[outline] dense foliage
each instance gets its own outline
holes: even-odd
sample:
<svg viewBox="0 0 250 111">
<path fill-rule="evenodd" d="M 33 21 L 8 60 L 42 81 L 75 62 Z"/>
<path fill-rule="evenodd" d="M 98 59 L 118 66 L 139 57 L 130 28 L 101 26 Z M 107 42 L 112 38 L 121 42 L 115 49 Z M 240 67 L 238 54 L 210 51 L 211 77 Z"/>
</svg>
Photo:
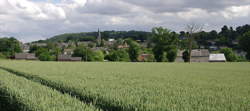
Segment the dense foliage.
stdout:
<svg viewBox="0 0 250 111">
<path fill-rule="evenodd" d="M 237 60 L 237 56 L 236 56 L 231 48 L 224 48 L 220 50 L 220 52 L 225 54 L 226 60 L 230 62 L 236 62 Z"/>
<path fill-rule="evenodd" d="M 115 50 L 111 51 L 108 55 L 106 55 L 105 59 L 111 61 L 116 61 L 129 62 L 130 60 L 129 55 L 126 50 L 122 49 L 118 49 L 120 50 Z"/>
<path fill-rule="evenodd" d="M 141 47 L 140 49 L 140 45 L 136 42 L 130 39 L 125 41 L 127 42 L 129 46 L 128 53 L 131 61 L 134 62 L 138 62 L 138 57 L 140 53 Z"/>
<path fill-rule="evenodd" d="M 170 30 L 162 28 L 163 27 L 157 27 L 159 28 L 155 28 L 152 30 L 153 36 L 152 40 L 154 44 L 153 51 L 155 56 L 155 60 L 156 58 L 157 62 L 161 62 L 165 61 L 174 62 L 175 59 L 177 54 L 177 47 L 178 37 L 176 33 L 170 31 Z"/>
<path fill-rule="evenodd" d="M 98 32 L 84 32 L 80 33 L 70 33 L 58 35 L 46 40 L 35 41 L 40 43 L 47 42 L 60 42 L 77 41 L 95 41 L 97 36 L 98 36 Z M 123 38 L 123 39 L 130 38 L 136 40 L 143 40 L 141 41 L 147 40 L 150 36 L 151 33 L 150 32 L 140 31 L 103 31 L 105 32 L 101 32 L 102 36 L 103 39 L 107 40 L 109 38 L 116 38 L 114 39 Z"/>
<path fill-rule="evenodd" d="M 10 38 L 0 38 L 0 53 L 2 57 L 3 58 L 7 57 L 5 58 L 13 57 L 15 54 L 16 53 L 22 52 L 20 44 L 20 42 L 16 39 L 12 37 Z"/>
<path fill-rule="evenodd" d="M 240 45 L 243 50 L 247 52 L 246 58 L 249 60 L 250 60 L 250 31 L 248 32 L 246 32 L 240 39 Z"/>
<path fill-rule="evenodd" d="M 95 51 L 94 51 L 87 47 L 83 46 L 81 46 L 77 47 L 74 51 L 74 52 L 73 56 L 76 57 L 82 57 L 84 61 L 104 61 L 104 56 L 103 52 L 99 50 Z"/>
</svg>

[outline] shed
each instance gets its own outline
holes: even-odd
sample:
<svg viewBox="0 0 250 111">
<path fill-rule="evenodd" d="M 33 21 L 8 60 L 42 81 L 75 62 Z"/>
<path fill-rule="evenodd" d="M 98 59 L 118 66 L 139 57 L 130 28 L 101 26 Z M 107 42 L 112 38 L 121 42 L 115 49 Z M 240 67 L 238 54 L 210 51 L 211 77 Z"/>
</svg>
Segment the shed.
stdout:
<svg viewBox="0 0 250 111">
<path fill-rule="evenodd" d="M 209 62 L 226 62 L 226 59 L 224 54 L 210 54 L 209 57 Z"/>
</svg>

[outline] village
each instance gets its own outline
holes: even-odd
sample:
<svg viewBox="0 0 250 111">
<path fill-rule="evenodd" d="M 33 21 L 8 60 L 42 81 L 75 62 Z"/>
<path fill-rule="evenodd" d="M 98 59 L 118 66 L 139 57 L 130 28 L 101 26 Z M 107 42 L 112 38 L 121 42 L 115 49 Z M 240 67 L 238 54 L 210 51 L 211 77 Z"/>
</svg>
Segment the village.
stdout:
<svg viewBox="0 0 250 111">
<path fill-rule="evenodd" d="M 105 41 L 102 37 L 101 33 L 98 29 L 98 36 L 96 37 L 96 41 L 83 41 L 71 42 L 73 41 L 65 42 L 60 42 L 54 43 L 54 47 L 55 46 L 59 49 L 61 49 L 59 53 L 56 56 L 55 61 L 88 61 L 87 58 L 89 56 L 82 57 L 78 56 L 74 56 L 74 50 L 79 46 L 84 46 L 95 52 L 95 51 L 99 51 L 104 53 L 104 55 L 106 55 L 110 53 L 113 48 L 117 49 L 118 50 L 128 50 L 130 46 L 128 44 L 125 40 L 119 39 L 117 40 L 113 38 L 109 38 L 109 39 Z M 225 62 L 227 61 L 226 56 L 222 53 L 219 52 L 220 49 L 227 48 L 226 46 L 222 46 L 220 47 L 216 46 L 214 41 L 209 41 L 211 45 L 206 50 L 205 46 L 200 46 L 200 48 L 194 49 L 192 49 L 190 62 Z M 46 47 L 50 44 L 46 43 L 24 43 L 26 44 L 21 44 L 22 52 L 23 53 L 15 53 L 15 55 L 13 59 L 20 60 L 39 60 L 39 59 L 35 53 L 31 53 L 31 48 L 35 46 L 36 47 Z M 145 51 L 141 51 L 136 58 L 137 58 L 137 62 L 153 62 L 155 61 L 153 53 L 149 53 Z M 175 61 L 171 61 L 174 62 L 186 62 L 184 58 L 184 54 L 185 50 L 178 49 L 176 53 Z M 134 42 L 138 43 L 140 49 L 149 49 L 148 46 L 149 41 L 134 40 Z M 242 51 L 234 51 L 235 55 L 242 57 L 246 56 L 246 52 Z M 104 58 L 98 61 L 111 61 L 103 57 Z M 238 45 L 238 41 L 234 41 L 234 45 Z M 87 50 L 86 53 L 84 54 L 87 54 Z"/>
</svg>

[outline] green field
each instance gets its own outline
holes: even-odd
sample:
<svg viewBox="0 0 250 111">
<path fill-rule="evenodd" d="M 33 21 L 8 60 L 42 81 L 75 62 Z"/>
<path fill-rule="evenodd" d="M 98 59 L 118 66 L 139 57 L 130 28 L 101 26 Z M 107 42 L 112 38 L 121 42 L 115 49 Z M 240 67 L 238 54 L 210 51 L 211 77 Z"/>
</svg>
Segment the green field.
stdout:
<svg viewBox="0 0 250 111">
<path fill-rule="evenodd" d="M 250 63 L 194 63 L 190 64 L 178 63 L 105 63 L 63 62 L 46 62 L 24 61 L 0 61 L 0 89 L 3 94 L 19 95 L 26 91 L 31 91 L 33 95 L 21 96 L 21 99 L 14 99 L 25 107 L 32 111 L 48 111 L 51 109 L 42 109 L 39 104 L 45 104 L 44 107 L 49 108 L 55 108 L 65 104 L 67 108 L 72 107 L 72 111 L 77 109 L 84 110 L 83 107 L 87 110 L 128 111 L 250 111 Z M 11 82 L 4 82 L 12 79 L 21 81 L 19 83 L 27 87 L 16 86 Z M 59 96 L 66 97 L 54 102 L 49 102 L 51 99 L 59 97 Z M 45 101 L 39 101 L 39 98 L 31 97 L 35 95 L 39 95 L 45 99 Z M 55 93 L 55 96 L 49 97 L 50 93 Z M 38 86 L 35 88 L 30 88 L 33 84 Z M 5 90 L 5 86 L 11 90 Z M 44 92 L 39 91 L 44 88 Z M 11 99 L 13 97 L 7 96 Z M 63 103 L 67 102 L 71 103 Z"/>
</svg>

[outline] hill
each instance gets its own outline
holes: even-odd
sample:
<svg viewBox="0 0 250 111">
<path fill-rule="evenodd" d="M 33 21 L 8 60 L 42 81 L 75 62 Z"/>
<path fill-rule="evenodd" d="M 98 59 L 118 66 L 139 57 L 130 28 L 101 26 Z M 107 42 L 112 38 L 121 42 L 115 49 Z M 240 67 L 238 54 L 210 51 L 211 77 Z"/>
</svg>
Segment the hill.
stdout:
<svg viewBox="0 0 250 111">
<path fill-rule="evenodd" d="M 39 43 L 54 42 L 59 42 L 78 41 L 92 41 L 96 40 L 97 35 L 98 37 L 98 32 L 83 32 L 79 33 L 68 33 L 57 35 L 46 40 L 43 40 L 35 41 L 35 43 Z M 150 37 L 151 33 L 152 32 L 138 31 L 103 31 L 105 32 L 101 32 L 102 38 L 108 40 L 106 39 L 112 38 L 116 39 L 123 38 L 131 38 L 135 40 L 146 40 Z"/>
</svg>

